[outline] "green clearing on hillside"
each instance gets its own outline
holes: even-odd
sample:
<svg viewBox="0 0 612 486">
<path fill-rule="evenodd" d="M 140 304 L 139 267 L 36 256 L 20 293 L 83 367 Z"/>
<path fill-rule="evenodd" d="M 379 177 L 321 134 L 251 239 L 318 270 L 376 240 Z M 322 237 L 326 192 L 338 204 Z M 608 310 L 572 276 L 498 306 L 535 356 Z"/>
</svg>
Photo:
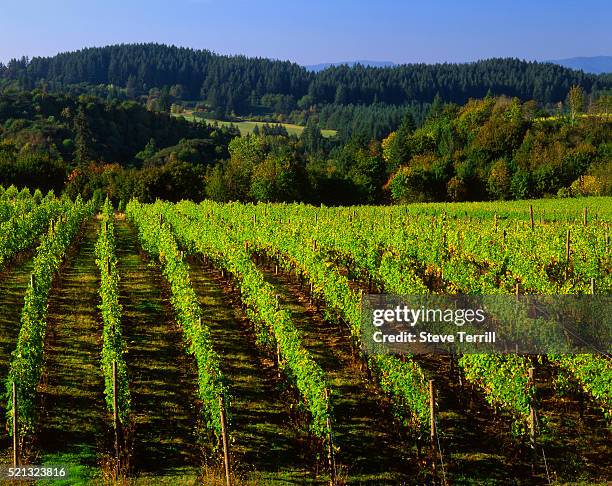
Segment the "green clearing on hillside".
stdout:
<svg viewBox="0 0 612 486">
<path fill-rule="evenodd" d="M 245 120 L 237 122 L 231 122 L 207 118 L 202 118 L 194 115 L 194 113 L 186 112 L 179 114 L 173 114 L 178 117 L 184 117 L 186 120 L 194 122 L 205 122 L 213 124 L 216 123 L 222 126 L 228 126 L 233 125 L 237 127 L 243 136 L 253 132 L 255 126 L 261 127 L 266 124 L 273 125 L 279 124 L 286 128 L 288 133 L 291 135 L 300 135 L 305 127 L 300 125 L 285 123 L 250 121 Z M 327 138 L 335 136 L 337 132 L 336 130 L 326 129 L 321 130 L 323 136 Z"/>
</svg>

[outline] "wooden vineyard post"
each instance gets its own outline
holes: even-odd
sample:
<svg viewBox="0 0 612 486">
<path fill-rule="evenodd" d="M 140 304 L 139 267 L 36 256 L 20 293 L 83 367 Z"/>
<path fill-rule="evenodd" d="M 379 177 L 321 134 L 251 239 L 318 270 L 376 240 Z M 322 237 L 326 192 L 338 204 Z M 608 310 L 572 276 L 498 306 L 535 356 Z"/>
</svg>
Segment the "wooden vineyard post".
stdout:
<svg viewBox="0 0 612 486">
<path fill-rule="evenodd" d="M 160 229 L 163 225 L 164 219 L 163 216 L 163 215 L 164 214 L 160 213 L 159 218 L 159 223 Z"/>
<path fill-rule="evenodd" d="M 506 231 L 504 228 L 503 233 L 503 245 L 506 246 Z"/>
<path fill-rule="evenodd" d="M 107 275 L 110 275 L 111 270 L 110 259 L 107 255 L 105 262 L 105 266 Z"/>
<path fill-rule="evenodd" d="M 571 233 L 569 229 L 568 228 L 566 235 L 566 269 L 565 273 L 566 275 L 566 279 L 569 269 L 570 260 L 571 240 Z"/>
<path fill-rule="evenodd" d="M 31 274 L 30 279 L 30 285 L 33 290 L 35 290 L 36 286 L 36 278 L 35 274 Z"/>
<path fill-rule="evenodd" d="M 121 469 L 121 454 L 120 431 L 119 409 L 118 404 L 118 395 L 117 372 L 117 365 L 116 361 L 113 361 L 113 414 L 115 434 L 115 446 L 116 456 L 117 474 Z"/>
<path fill-rule="evenodd" d="M 434 380 L 429 380 L 430 409 L 430 442 L 432 458 L 432 471 L 434 484 L 436 479 L 436 429 L 435 420 L 436 416 L 435 397 L 435 393 Z"/>
<path fill-rule="evenodd" d="M 530 437 L 530 444 L 532 449 L 535 449 L 536 431 L 536 411 L 534 402 L 535 398 L 531 400 L 530 407 L 530 417 L 529 421 Z M 535 388 L 534 373 L 534 369 L 532 366 L 529 370 L 529 385 Z"/>
<path fill-rule="evenodd" d="M 280 345 L 277 340 L 276 345 L 276 355 L 277 371 L 277 375 L 278 379 L 281 379 L 281 356 Z M 276 293 L 275 297 L 276 301 L 276 311 L 280 311 L 280 295 Z"/>
<path fill-rule="evenodd" d="M 247 253 L 248 255 L 249 249 L 249 244 L 248 240 L 245 240 L 244 245 L 244 249 L 246 254 Z"/>
<path fill-rule="evenodd" d="M 334 451 L 333 446 L 333 440 L 331 424 L 330 407 L 330 401 L 329 390 L 325 387 L 326 409 L 327 414 L 326 423 L 328 431 L 328 438 L 327 442 L 328 448 L 328 461 L 330 472 L 330 486 L 336 486 L 336 468 Z"/>
<path fill-rule="evenodd" d="M 281 377 L 281 354 L 280 345 L 277 340 L 276 345 L 276 351 L 277 371 L 277 377 L 280 381 Z"/>
<path fill-rule="evenodd" d="M 519 300 L 520 288 L 520 284 L 517 282 L 515 285 L 515 299 L 517 303 Z"/>
<path fill-rule="evenodd" d="M 595 294 L 595 278 L 591 277 L 590 282 L 590 294 L 593 295 Z"/>
<path fill-rule="evenodd" d="M 317 248 L 317 240 L 315 239 L 314 238 L 312 248 L 313 252 L 316 252 Z"/>
<path fill-rule="evenodd" d="M 368 379 L 370 379 L 370 373 L 366 353 L 360 353 L 359 342 L 357 338 L 352 340 L 352 351 L 353 357 L 358 357 L 359 359 L 360 372 L 364 371 L 364 367 L 366 370 L 368 375 Z M 358 303 L 359 307 L 359 312 L 360 316 L 363 316 L 363 312 L 364 304 L 363 306 L 364 294 L 364 290 L 359 288 L 359 299 Z"/>
<path fill-rule="evenodd" d="M 17 387 L 15 381 L 13 381 L 12 386 L 13 413 L 13 422 L 12 426 L 13 436 L 13 467 L 19 467 L 19 453 L 18 420 L 18 408 L 17 391 Z"/>
<path fill-rule="evenodd" d="M 530 217 L 531 229 L 533 232 L 534 228 L 534 216 L 533 205 L 530 205 Z"/>
<path fill-rule="evenodd" d="M 224 394 L 219 397 L 220 414 L 221 424 L 222 441 L 223 447 L 224 465 L 226 478 L 226 482 L 227 486 L 231 486 L 231 472 L 229 444 L 227 427 L 227 423 L 225 405 Z"/>
</svg>

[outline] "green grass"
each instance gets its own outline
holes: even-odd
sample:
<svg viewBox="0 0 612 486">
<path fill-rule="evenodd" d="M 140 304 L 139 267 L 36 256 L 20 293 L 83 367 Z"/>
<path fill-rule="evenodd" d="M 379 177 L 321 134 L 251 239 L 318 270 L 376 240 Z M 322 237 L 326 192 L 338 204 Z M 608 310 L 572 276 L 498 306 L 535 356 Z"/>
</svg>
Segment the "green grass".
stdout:
<svg viewBox="0 0 612 486">
<path fill-rule="evenodd" d="M 253 132 L 255 126 L 261 127 L 266 124 L 266 122 L 252 121 L 245 120 L 237 122 L 230 122 L 206 118 L 198 117 L 189 112 L 187 112 L 180 114 L 175 114 L 175 116 L 183 116 L 186 120 L 194 122 L 200 122 L 204 121 L 212 124 L 217 123 L 222 126 L 228 126 L 233 125 L 239 129 L 242 135 L 245 135 Z M 278 123 L 286 128 L 288 133 L 291 135 L 300 135 L 305 127 L 300 125 L 285 123 Z M 336 130 L 326 129 L 321 130 L 323 137 L 329 138 L 335 136 L 337 132 Z M 277 124 L 275 123 L 267 123 L 270 124 Z"/>
<path fill-rule="evenodd" d="M 118 220 L 116 225 L 120 302 L 123 307 L 122 331 L 127 345 L 126 359 L 132 399 L 133 445 L 132 463 L 136 484 L 140 484 L 140 478 L 155 478 L 156 482 L 161 477 L 166 477 L 175 484 L 192 484 L 184 479 L 190 477 L 196 478 L 200 470 L 199 437 L 199 427 L 196 419 L 197 399 L 195 364 L 185 352 L 181 331 L 174 322 L 171 305 L 163 288 L 163 278 L 158 266 L 147 260 L 140 254 L 135 230 L 123 220 Z"/>
<path fill-rule="evenodd" d="M 44 413 L 40 428 L 39 445 L 43 453 L 37 461 L 44 465 L 65 466 L 69 472 L 65 481 L 52 482 L 55 484 L 91 484 L 101 473 L 99 466 L 99 453 L 104 449 L 105 427 L 105 416 L 102 375 L 99 368 L 100 332 L 97 318 L 98 288 L 97 269 L 95 265 L 94 244 L 97 238 L 97 225 L 94 220 L 87 224 L 83 241 L 75 255 L 70 256 L 58 282 L 59 286 L 51 291 L 49 302 L 45 348 L 45 358 L 47 373 L 46 383 L 41 387 Z"/>
<path fill-rule="evenodd" d="M 9 464 L 12 460 L 11 451 L 9 447 L 10 441 L 4 426 L 5 416 L 5 403 L 4 388 L 11 352 L 15 349 L 19 328 L 21 311 L 23 307 L 25 294 L 33 267 L 33 261 L 30 254 L 24 255 L 25 260 L 21 262 L 16 262 L 8 268 L 0 272 L 0 405 L 0 453 L 0 464 Z"/>
<path fill-rule="evenodd" d="M 92 452 L 88 450 L 82 451 L 77 451 L 73 453 L 46 454 L 40 464 L 41 467 L 64 467 L 66 472 L 65 479 L 40 480 L 35 483 L 41 486 L 57 486 L 94 485 L 103 484 L 101 477 L 101 470 L 95 465 L 88 465 L 82 464 L 83 455 L 88 455 Z"/>
<path fill-rule="evenodd" d="M 405 460 L 417 454 L 413 442 L 404 441 L 396 426 L 389 409 L 385 407 L 385 400 L 377 387 L 368 382 L 367 376 L 353 359 L 350 344 L 350 336 L 339 327 L 326 322 L 314 306 L 308 304 L 305 296 L 299 289 L 299 285 L 282 274 L 276 276 L 270 268 L 260 265 L 266 280 L 278 292 L 281 308 L 290 310 L 293 320 L 301 333 L 304 345 L 323 369 L 331 389 L 334 409 L 334 445 L 338 450 L 337 463 L 339 475 L 348 485 L 366 484 L 371 485 L 390 485 L 414 482 L 425 483 L 427 471 L 416 467 L 414 461 Z"/>
<path fill-rule="evenodd" d="M 231 399 L 231 433 L 233 461 L 241 484 L 304 484 L 315 481 L 314 475 L 305 466 L 308 462 L 307 452 L 300 447 L 300 440 L 304 440 L 306 432 L 290 425 L 291 418 L 288 412 L 290 405 L 281 392 L 273 362 L 259 353 L 249 326 L 243 319 L 240 308 L 232 304 L 224 293 L 219 273 L 207 268 L 197 261 L 192 261 L 190 271 L 191 281 L 203 311 L 203 318 L 210 330 L 217 351 L 222 356 L 232 358 L 222 360 L 223 372 L 229 382 Z"/>
<path fill-rule="evenodd" d="M 21 313 L 24 303 L 24 298 L 26 290 L 29 284 L 29 279 L 33 269 L 33 260 L 28 256 L 25 262 L 18 263 L 3 272 L 0 272 L 0 379 L 5 380 L 9 365 L 11 352 L 15 349 L 17 337 L 19 332 L 20 320 Z M 0 397 L 0 403 L 4 401 L 4 397 Z"/>
</svg>

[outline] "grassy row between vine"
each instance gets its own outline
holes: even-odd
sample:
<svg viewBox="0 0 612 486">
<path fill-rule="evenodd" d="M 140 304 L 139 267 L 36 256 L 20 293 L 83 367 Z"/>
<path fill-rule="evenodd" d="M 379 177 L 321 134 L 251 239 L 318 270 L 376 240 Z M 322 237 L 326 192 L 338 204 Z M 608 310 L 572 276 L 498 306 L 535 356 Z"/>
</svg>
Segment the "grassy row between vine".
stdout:
<svg viewBox="0 0 612 486">
<path fill-rule="evenodd" d="M 85 203 L 78 197 L 64 215 L 54 222 L 42 238 L 34 259 L 34 286 L 30 286 L 26 291 L 25 302 L 21 315 L 21 325 L 16 347 L 13 353 L 6 384 L 7 396 L 7 418 L 12 431 L 13 404 L 12 395 L 12 384 L 16 383 L 19 412 L 19 426 L 20 434 L 29 434 L 35 432 L 37 419 L 36 414 L 36 396 L 43 370 L 44 343 L 46 330 L 47 302 L 55 273 L 59 270 L 66 252 L 85 220 L 94 214 L 96 204 L 93 200 Z"/>
<path fill-rule="evenodd" d="M 216 225 L 211 220 L 202 225 L 200 221 L 193 221 L 180 214 L 178 209 L 171 205 L 163 205 L 159 203 L 154 207 L 154 211 L 162 214 L 171 223 L 175 233 L 185 247 L 192 253 L 204 255 L 236 278 L 243 303 L 247 309 L 247 315 L 255 325 L 259 342 L 273 348 L 277 345 L 280 361 L 279 365 L 291 383 L 295 385 L 303 400 L 310 417 L 309 423 L 311 432 L 322 440 L 326 440 L 330 431 L 329 426 L 333 413 L 331 405 L 326 393 L 328 386 L 323 371 L 303 345 L 300 334 L 292 320 L 289 312 L 279 308 L 274 288 L 266 282 L 262 274 L 251 261 L 249 253 L 244 249 L 244 241 L 239 241 L 222 226 Z"/>
<path fill-rule="evenodd" d="M 322 298 L 328 307 L 327 318 L 341 319 L 348 324 L 355 346 L 359 347 L 359 341 L 361 334 L 361 306 L 360 297 L 350 289 L 346 277 L 339 274 L 325 262 L 313 247 L 295 238 L 295 234 L 286 231 L 276 224 L 267 224 L 264 220 L 253 226 L 249 213 L 241 214 L 228 207 L 223 207 L 218 204 L 203 202 L 197 212 L 195 204 L 190 208 L 196 214 L 215 213 L 227 222 L 226 229 L 240 234 L 252 243 L 252 249 L 264 252 L 270 257 L 276 259 L 287 269 L 295 269 L 313 285 L 313 292 Z M 374 354 L 367 357 L 368 361 L 375 372 L 380 388 L 390 396 L 396 419 L 417 436 L 422 436 L 429 426 L 429 394 L 428 383 L 420 366 L 408 355 L 404 360 L 390 355 Z"/>
<path fill-rule="evenodd" d="M 132 200 L 126 208 L 126 216 L 138 229 L 139 239 L 145 251 L 157 259 L 161 264 L 163 274 L 171 286 L 171 299 L 177 321 L 182 328 L 190 352 L 196 360 L 198 372 L 198 391 L 203 407 L 203 414 L 207 429 L 216 435 L 217 442 L 221 435 L 221 399 L 225 400 L 225 405 L 229 410 L 231 401 L 220 365 L 220 358 L 214 348 L 209 328 L 202 320 L 202 312 L 196 295 L 191 284 L 188 267 L 173 235 L 167 224 L 161 223 L 158 215 L 148 207 Z"/>
</svg>

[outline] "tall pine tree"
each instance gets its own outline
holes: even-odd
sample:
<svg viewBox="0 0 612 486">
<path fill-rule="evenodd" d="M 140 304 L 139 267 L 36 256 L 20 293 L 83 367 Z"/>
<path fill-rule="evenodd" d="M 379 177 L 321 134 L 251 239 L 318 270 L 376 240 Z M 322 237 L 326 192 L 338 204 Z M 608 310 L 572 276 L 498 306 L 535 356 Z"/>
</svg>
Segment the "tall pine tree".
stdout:
<svg viewBox="0 0 612 486">
<path fill-rule="evenodd" d="M 83 105 L 79 105 L 77 112 L 74 118 L 75 145 L 74 158 L 76 165 L 81 166 L 87 164 L 91 159 L 91 149 L 93 138 Z"/>
</svg>

